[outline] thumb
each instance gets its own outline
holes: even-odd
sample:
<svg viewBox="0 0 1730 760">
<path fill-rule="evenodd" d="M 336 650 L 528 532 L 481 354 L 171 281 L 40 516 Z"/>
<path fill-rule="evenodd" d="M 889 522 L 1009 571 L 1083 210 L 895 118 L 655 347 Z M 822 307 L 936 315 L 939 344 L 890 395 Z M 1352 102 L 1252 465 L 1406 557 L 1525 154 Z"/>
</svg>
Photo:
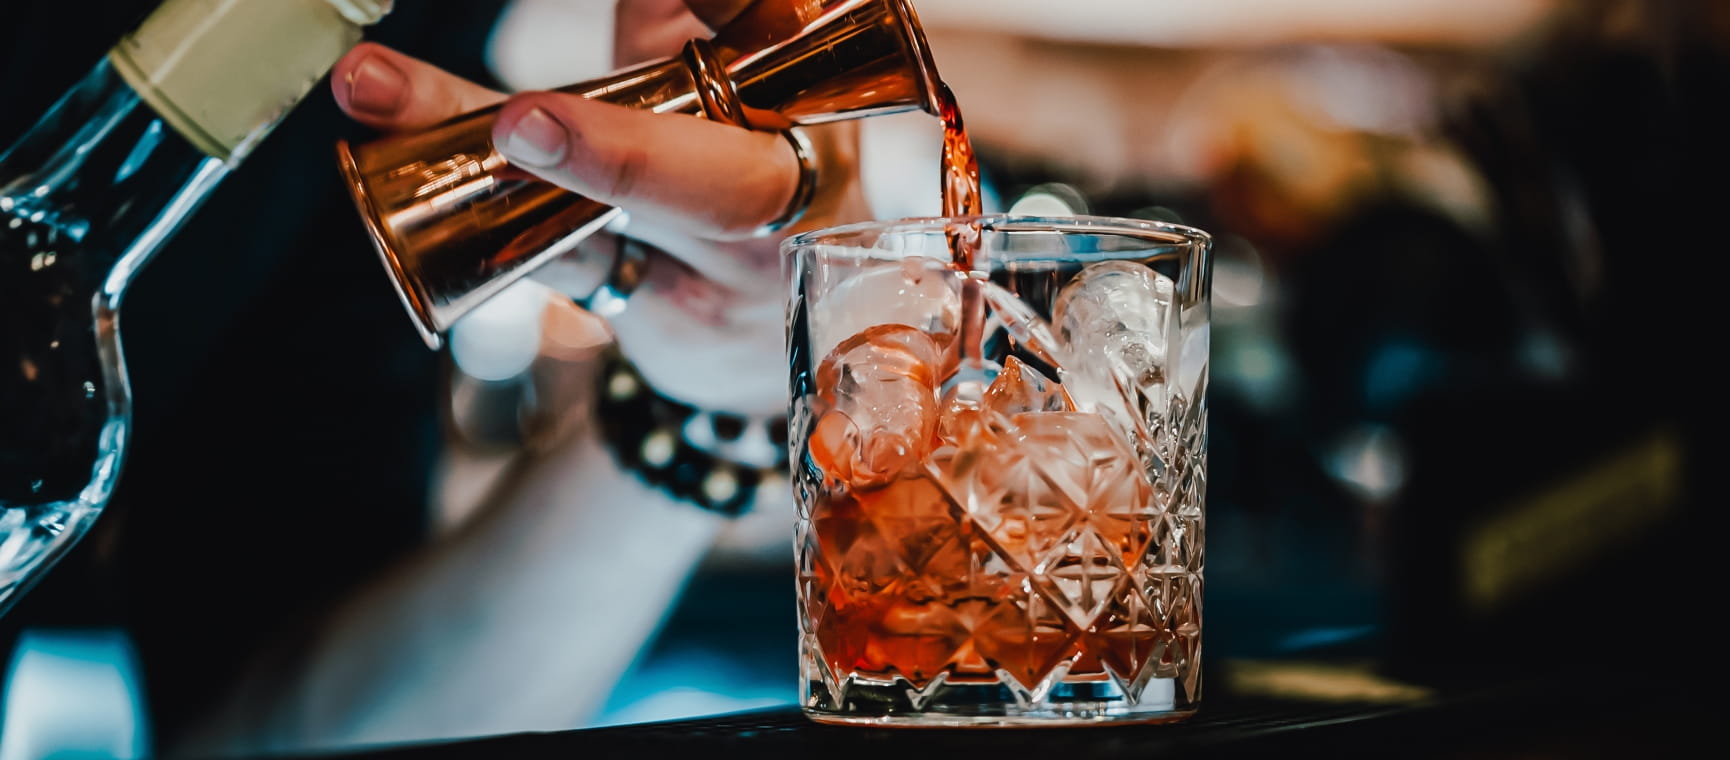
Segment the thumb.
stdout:
<svg viewBox="0 0 1730 760">
<path fill-rule="evenodd" d="M 545 180 L 599 201 L 624 208 L 633 214 L 713 238 L 736 238 L 784 215 L 800 181 L 800 165 L 792 147 L 777 133 L 751 131 L 680 114 L 655 114 L 554 92 L 533 92 L 512 97 L 501 110 L 494 126 L 494 143 L 507 160 Z"/>
</svg>

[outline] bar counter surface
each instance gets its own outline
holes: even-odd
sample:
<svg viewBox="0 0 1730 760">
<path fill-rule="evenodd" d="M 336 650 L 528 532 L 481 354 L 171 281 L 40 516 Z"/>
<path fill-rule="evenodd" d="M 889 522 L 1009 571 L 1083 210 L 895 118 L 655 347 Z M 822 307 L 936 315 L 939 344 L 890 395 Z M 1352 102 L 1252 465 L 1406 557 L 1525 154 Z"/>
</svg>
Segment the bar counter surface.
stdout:
<svg viewBox="0 0 1730 760">
<path fill-rule="evenodd" d="M 1283 757 L 1367 756 L 1411 758 L 1639 758 L 1707 755 L 1723 740 L 1711 721 L 1719 715 L 1702 696 L 1711 683 L 1684 668 L 1667 677 L 1609 673 L 1528 678 L 1488 687 L 1427 694 L 1420 699 L 1356 700 L 1205 694 L 1202 709 L 1189 720 L 1178 724 L 1039 729 L 887 729 L 818 725 L 791 706 L 684 720 L 392 746 L 309 756 L 332 760 L 446 760 L 458 758 L 723 757 L 782 758 L 873 758 L 884 760 L 919 757 L 1110 759 L 1117 758 L 1278 756 Z"/>
</svg>

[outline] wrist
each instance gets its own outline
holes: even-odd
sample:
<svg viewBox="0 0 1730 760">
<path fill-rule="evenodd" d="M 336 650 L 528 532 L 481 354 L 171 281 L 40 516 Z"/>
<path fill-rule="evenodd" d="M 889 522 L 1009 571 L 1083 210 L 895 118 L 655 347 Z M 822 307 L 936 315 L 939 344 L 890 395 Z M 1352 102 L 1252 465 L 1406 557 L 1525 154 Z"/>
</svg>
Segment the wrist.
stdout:
<svg viewBox="0 0 1730 760">
<path fill-rule="evenodd" d="M 761 484 L 783 473 L 787 462 L 787 421 L 785 415 L 755 416 L 702 409 L 662 395 L 616 350 L 607 353 L 598 376 L 595 432 L 619 465 L 640 480 L 678 500 L 728 516 L 737 516 L 751 509 Z"/>
</svg>

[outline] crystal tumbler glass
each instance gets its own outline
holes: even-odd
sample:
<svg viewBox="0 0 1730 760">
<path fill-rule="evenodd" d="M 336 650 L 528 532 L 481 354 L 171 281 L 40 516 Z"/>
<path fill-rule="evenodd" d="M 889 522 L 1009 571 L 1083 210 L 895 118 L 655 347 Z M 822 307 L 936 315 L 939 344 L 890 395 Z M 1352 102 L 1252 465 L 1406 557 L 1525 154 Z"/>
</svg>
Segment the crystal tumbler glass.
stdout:
<svg viewBox="0 0 1730 760">
<path fill-rule="evenodd" d="M 1181 720 L 1199 706 L 1211 239 L 1194 228 L 1129 219 L 996 217 L 870 222 L 801 234 L 782 244 L 790 271 L 789 341 L 792 467 L 799 509 L 796 537 L 804 710 L 821 722 L 922 726 L 1042 725 Z M 967 272 L 952 266 L 952 250 L 961 240 L 976 248 Z"/>
</svg>

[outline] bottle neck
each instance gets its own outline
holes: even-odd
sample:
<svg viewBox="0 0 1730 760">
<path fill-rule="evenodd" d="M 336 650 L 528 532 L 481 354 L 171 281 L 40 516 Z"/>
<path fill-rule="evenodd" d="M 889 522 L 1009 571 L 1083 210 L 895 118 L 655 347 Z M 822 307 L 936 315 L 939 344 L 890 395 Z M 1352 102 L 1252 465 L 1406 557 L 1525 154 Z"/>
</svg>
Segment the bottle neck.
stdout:
<svg viewBox="0 0 1730 760">
<path fill-rule="evenodd" d="M 355 0 L 275 0 L 213 3 L 206 0 L 168 0 L 110 50 L 107 60 L 148 105 L 188 141 L 212 157 L 232 162 L 242 159 L 360 38 L 362 25 L 378 19 L 362 14 L 363 5 L 383 10 L 388 4 Z"/>
<path fill-rule="evenodd" d="M 72 88 L 17 144 L 0 156 L 0 225 L 48 225 L 65 244 L 55 257 L 61 266 L 77 267 L 81 284 L 114 305 L 132 276 L 228 170 L 228 164 L 210 156 L 177 135 L 105 61 Z"/>
<path fill-rule="evenodd" d="M 96 288 L 112 308 L 133 275 L 195 209 L 221 178 L 251 150 L 360 38 L 360 28 L 388 10 L 388 0 L 167 0 L 137 30 L 127 36 L 12 148 L 0 154 L 0 224 L 50 225 L 69 246 L 54 258 L 80 270 L 86 287 Z"/>
</svg>

